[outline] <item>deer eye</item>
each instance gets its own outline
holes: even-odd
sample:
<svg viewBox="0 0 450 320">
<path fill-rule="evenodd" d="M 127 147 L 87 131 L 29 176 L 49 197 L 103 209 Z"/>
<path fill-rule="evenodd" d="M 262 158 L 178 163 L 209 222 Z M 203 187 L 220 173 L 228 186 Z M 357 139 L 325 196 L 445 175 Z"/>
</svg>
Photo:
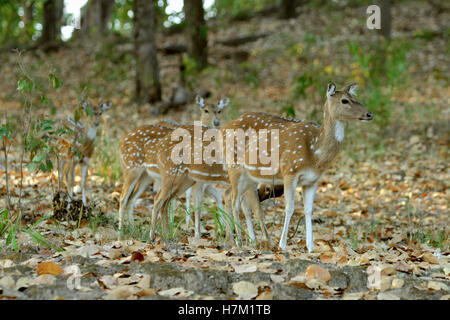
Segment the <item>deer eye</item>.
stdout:
<svg viewBox="0 0 450 320">
<path fill-rule="evenodd" d="M 206 108 L 204 111 L 205 113 L 209 113 L 209 112 Z"/>
<path fill-rule="evenodd" d="M 218 112 L 220 115 L 221 111 L 221 110 L 219 110 Z"/>
<path fill-rule="evenodd" d="M 348 104 L 349 102 L 350 101 L 346 99 L 342 99 L 341 102 L 344 104 Z"/>
</svg>

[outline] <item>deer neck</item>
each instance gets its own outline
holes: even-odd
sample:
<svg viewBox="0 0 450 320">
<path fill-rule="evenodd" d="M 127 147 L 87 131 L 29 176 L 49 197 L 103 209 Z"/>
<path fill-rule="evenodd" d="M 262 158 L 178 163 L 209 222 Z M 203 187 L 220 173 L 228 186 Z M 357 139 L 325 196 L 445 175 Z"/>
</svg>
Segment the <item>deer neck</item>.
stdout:
<svg viewBox="0 0 450 320">
<path fill-rule="evenodd" d="M 88 140 L 95 140 L 97 133 L 97 127 L 93 125 L 89 124 L 87 127 L 85 139 Z"/>
<path fill-rule="evenodd" d="M 85 136 L 82 144 L 80 148 L 81 155 L 82 159 L 85 158 L 91 158 L 92 155 L 94 150 L 94 141 L 96 137 L 97 133 L 97 127 L 93 125 L 89 124 L 87 127 Z"/>
<path fill-rule="evenodd" d="M 329 111 L 328 101 L 325 105 L 324 117 L 322 125 L 318 132 L 316 137 L 318 141 L 316 149 L 313 154 L 316 156 L 318 167 L 322 169 L 329 167 L 341 149 L 344 137 L 345 127 L 345 123 L 339 120 L 335 119 Z"/>
</svg>

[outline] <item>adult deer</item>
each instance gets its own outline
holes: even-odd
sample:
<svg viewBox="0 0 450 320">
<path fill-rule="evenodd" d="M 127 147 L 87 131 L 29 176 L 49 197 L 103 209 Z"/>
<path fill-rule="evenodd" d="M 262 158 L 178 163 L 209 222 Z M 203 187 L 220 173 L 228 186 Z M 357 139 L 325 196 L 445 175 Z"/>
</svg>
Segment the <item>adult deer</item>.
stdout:
<svg viewBox="0 0 450 320">
<path fill-rule="evenodd" d="M 164 120 L 154 125 L 146 125 L 139 127 L 125 135 L 121 139 L 119 148 L 120 160 L 124 176 L 124 182 L 122 189 L 120 200 L 119 217 L 119 230 L 122 230 L 123 216 L 124 209 L 128 208 L 128 218 L 130 225 L 134 226 L 133 210 L 135 203 L 152 181 L 153 181 L 156 191 L 160 189 L 161 179 L 156 158 L 159 152 L 157 148 L 158 144 L 161 140 L 175 129 L 179 127 L 179 123 L 169 120 Z M 219 126 L 222 115 L 223 108 L 228 104 L 228 100 L 222 100 L 217 104 L 206 103 L 202 97 L 197 96 L 196 101 L 201 111 L 201 117 L 200 122 L 205 125 L 212 126 Z M 220 193 L 215 189 L 209 185 L 204 187 L 203 192 L 214 198 L 221 206 L 222 200 Z M 190 207 L 190 200 L 191 194 L 187 191 L 186 198 L 187 209 Z"/>
<path fill-rule="evenodd" d="M 243 193 L 258 183 L 264 183 L 269 184 L 273 181 L 275 185 L 283 185 L 286 204 L 284 224 L 279 245 L 282 250 L 286 249 L 287 235 L 291 218 L 294 211 L 294 202 L 296 189 L 298 185 L 302 186 L 305 218 L 306 224 L 306 243 L 308 251 L 312 252 L 314 247 L 311 220 L 313 205 L 317 184 L 327 168 L 331 166 L 336 156 L 341 149 L 344 136 L 346 122 L 354 120 L 373 120 L 373 114 L 364 107 L 356 98 L 355 90 L 357 86 L 353 84 L 346 87 L 341 91 L 337 91 L 335 84 L 330 82 L 327 88 L 327 97 L 324 108 L 324 117 L 322 126 L 307 121 L 293 122 L 288 124 L 274 125 L 274 117 L 262 114 L 249 116 L 245 114 L 235 120 L 248 125 L 257 122 L 267 128 L 276 127 L 280 128 L 279 133 L 279 141 L 270 138 L 270 148 L 273 152 L 274 146 L 279 148 L 279 167 L 275 168 L 262 163 L 258 157 L 256 163 L 250 162 L 250 152 L 258 151 L 258 145 L 254 151 L 247 143 L 246 150 L 245 164 L 238 166 L 227 166 L 232 190 L 233 213 L 236 217 Z M 266 171 L 273 171 L 272 175 L 265 175 Z"/>
<path fill-rule="evenodd" d="M 74 140 L 71 142 L 63 138 L 58 138 L 61 144 L 58 168 L 60 186 L 65 178 L 69 193 L 70 198 L 72 199 L 73 191 L 75 164 L 81 164 L 81 180 L 82 200 L 84 205 L 87 206 L 86 195 L 86 187 L 85 189 L 89 163 L 95 148 L 94 142 L 97 135 L 98 128 L 101 123 L 103 113 L 111 108 L 111 103 L 109 101 L 90 108 L 87 102 L 83 102 L 82 107 L 86 112 L 91 113 L 86 123 L 76 122 L 72 119 L 68 118 L 64 123 L 75 132 Z"/>
</svg>

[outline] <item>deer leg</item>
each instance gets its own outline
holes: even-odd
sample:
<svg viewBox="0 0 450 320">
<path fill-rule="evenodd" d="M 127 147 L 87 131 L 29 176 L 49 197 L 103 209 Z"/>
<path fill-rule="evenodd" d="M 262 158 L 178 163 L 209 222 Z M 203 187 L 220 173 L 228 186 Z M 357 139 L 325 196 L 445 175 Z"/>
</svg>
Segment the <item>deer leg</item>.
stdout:
<svg viewBox="0 0 450 320">
<path fill-rule="evenodd" d="M 70 161 L 69 176 L 70 174 L 69 187 L 68 185 L 69 190 L 69 194 L 70 198 L 69 200 L 70 202 L 73 196 L 73 192 L 74 178 L 75 172 L 74 174 L 75 168 L 75 163 L 73 159 Z"/>
<path fill-rule="evenodd" d="M 250 240 L 253 242 L 254 242 L 256 238 L 255 236 L 252 219 L 252 215 L 248 199 L 244 195 L 243 200 L 241 203 L 241 207 L 244 213 L 246 220 L 247 228 Z"/>
<path fill-rule="evenodd" d="M 230 187 L 225 190 L 224 195 L 225 206 L 224 211 L 228 213 L 232 213 L 232 209 L 230 205 L 232 200 L 231 201 L 232 195 L 232 188 Z M 234 242 L 234 236 L 233 231 L 231 228 L 230 223 L 227 223 L 227 221 L 225 221 L 226 232 L 227 234 L 226 236 L 228 241 Z"/>
<path fill-rule="evenodd" d="M 88 170 L 89 158 L 85 158 L 83 161 L 81 171 L 81 183 L 82 197 L 83 205 L 86 206 L 87 206 L 86 195 L 85 190 L 86 178 Z"/>
<path fill-rule="evenodd" d="M 195 233 L 195 238 L 200 238 L 200 220 L 202 208 L 201 207 L 203 195 L 202 192 L 203 188 L 203 184 L 198 182 L 192 187 L 194 193 L 195 219 L 195 225 L 194 229 Z"/>
<path fill-rule="evenodd" d="M 313 205 L 315 194 L 317 187 L 317 183 L 307 187 L 303 187 L 303 191 L 304 211 L 305 215 L 306 235 L 306 244 L 309 253 L 313 252 L 314 244 L 313 240 L 312 223 L 312 213 Z"/>
<path fill-rule="evenodd" d="M 190 213 L 191 200 L 192 194 L 192 188 L 189 188 L 186 192 L 186 227 L 188 227 L 190 223 L 191 220 Z"/>
<path fill-rule="evenodd" d="M 195 183 L 192 180 L 178 177 L 178 178 L 174 183 L 175 188 L 172 191 L 169 196 L 164 202 L 161 212 L 162 230 L 163 234 L 167 234 L 169 222 L 169 216 L 168 211 L 169 207 L 169 203 L 171 200 L 174 201 L 176 197 L 182 194 L 190 187 Z M 196 221 L 196 226 L 197 224 L 197 219 Z"/>
<path fill-rule="evenodd" d="M 287 239 L 287 235 L 289 230 L 289 225 L 292 215 L 294 211 L 295 199 L 295 194 L 298 180 L 294 177 L 290 176 L 285 178 L 284 185 L 285 202 L 286 207 L 285 212 L 285 218 L 283 228 L 279 245 L 282 250 L 285 250 L 286 246 Z"/>
<path fill-rule="evenodd" d="M 223 202 L 221 193 L 214 187 L 210 184 L 206 184 L 203 189 L 204 189 L 204 194 L 214 199 L 219 209 L 218 212 L 218 218 L 221 224 L 221 225 L 226 227 L 226 220 L 223 215 L 222 213 L 223 209 Z"/>
<path fill-rule="evenodd" d="M 151 223 L 149 238 L 149 241 L 153 241 L 154 239 L 156 223 L 157 217 L 160 212 L 163 205 L 164 200 L 168 197 L 170 192 L 173 187 L 168 185 L 167 186 L 163 185 L 162 185 L 161 189 L 157 192 L 157 194 L 155 198 L 154 205 L 152 210 Z M 161 217 L 163 213 L 161 211 Z"/>
<path fill-rule="evenodd" d="M 58 177 L 59 187 L 59 191 L 61 191 L 64 177 L 64 159 L 60 158 L 58 162 Z"/>
<path fill-rule="evenodd" d="M 247 177 L 245 172 L 242 172 L 237 179 L 237 183 L 232 183 L 233 193 L 232 199 L 233 205 L 233 216 L 237 225 L 237 244 L 239 247 L 242 241 L 242 236 L 240 220 L 239 215 L 241 204 L 241 199 L 243 195 L 248 189 L 255 184 Z M 236 177 L 232 178 L 236 180 Z"/>
<path fill-rule="evenodd" d="M 157 193 L 161 188 L 161 180 L 159 179 L 154 179 L 153 186 L 153 191 Z"/>
<path fill-rule="evenodd" d="M 132 192 L 140 177 L 141 173 L 137 172 L 133 170 L 125 173 L 124 181 L 120 198 L 119 211 L 119 231 L 122 230 L 123 218 L 123 212 L 125 208 L 127 208 L 130 196 Z"/>
<path fill-rule="evenodd" d="M 260 204 L 258 194 L 256 189 L 254 190 L 250 190 L 246 192 L 246 195 L 249 203 L 253 213 L 254 211 L 255 213 L 258 221 L 260 225 L 261 230 L 262 230 L 265 241 L 270 242 L 270 237 L 264 220 L 265 218 L 265 213 L 262 208 Z"/>
<path fill-rule="evenodd" d="M 73 158 L 66 164 L 66 177 L 67 185 L 69 196 L 69 198 L 67 202 L 67 210 L 70 210 L 73 196 L 73 192 L 74 174 L 74 168 L 75 164 Z"/>
<path fill-rule="evenodd" d="M 128 221 L 131 227 L 134 228 L 134 216 L 133 218 L 135 204 L 142 194 L 147 188 L 152 180 L 147 174 L 143 173 L 140 177 L 139 184 L 136 192 L 133 193 L 129 202 L 130 203 L 128 211 Z"/>
<path fill-rule="evenodd" d="M 155 199 L 154 206 L 152 211 L 151 224 L 149 238 L 150 242 L 154 239 L 156 223 L 158 212 L 161 216 L 162 225 L 162 229 L 163 233 L 167 230 L 167 221 L 168 219 L 167 214 L 168 202 L 175 196 L 184 192 L 195 183 L 191 180 L 184 177 L 176 177 L 179 178 L 172 181 L 166 181 L 163 179 L 161 184 L 161 188 L 158 192 Z"/>
<path fill-rule="evenodd" d="M 223 210 L 223 203 L 222 196 L 218 190 L 211 185 L 209 184 L 207 184 L 204 189 L 205 196 L 206 195 L 213 197 L 219 208 Z"/>
</svg>

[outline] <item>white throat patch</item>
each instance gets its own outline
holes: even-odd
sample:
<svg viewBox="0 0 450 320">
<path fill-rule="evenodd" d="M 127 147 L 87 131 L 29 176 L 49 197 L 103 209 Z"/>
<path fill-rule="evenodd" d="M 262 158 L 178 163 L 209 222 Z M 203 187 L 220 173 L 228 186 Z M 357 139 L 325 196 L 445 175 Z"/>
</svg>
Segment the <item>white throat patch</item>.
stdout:
<svg viewBox="0 0 450 320">
<path fill-rule="evenodd" d="M 96 136 L 97 132 L 97 127 L 89 125 L 88 127 L 87 134 L 87 138 L 91 140 L 94 140 Z"/>
<path fill-rule="evenodd" d="M 342 142 L 344 138 L 344 124 L 340 121 L 337 120 L 335 124 L 335 137 L 338 142 Z"/>
</svg>

